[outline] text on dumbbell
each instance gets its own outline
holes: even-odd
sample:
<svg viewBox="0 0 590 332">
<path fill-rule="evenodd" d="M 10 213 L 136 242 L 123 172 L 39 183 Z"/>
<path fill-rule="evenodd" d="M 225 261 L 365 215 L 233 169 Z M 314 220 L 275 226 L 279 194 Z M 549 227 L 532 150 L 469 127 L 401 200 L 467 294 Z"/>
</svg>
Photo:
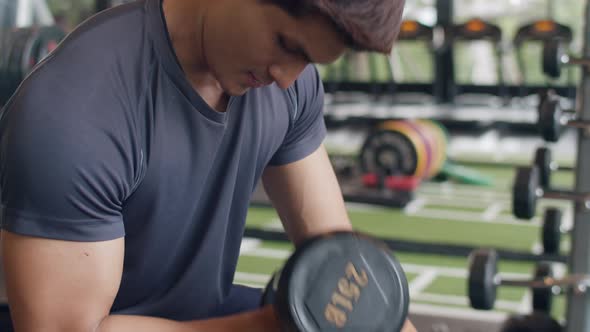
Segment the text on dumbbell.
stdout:
<svg viewBox="0 0 590 332">
<path fill-rule="evenodd" d="M 345 268 L 345 277 L 340 278 L 337 285 L 337 290 L 332 294 L 330 303 L 328 303 L 324 312 L 326 320 L 340 328 L 346 324 L 347 319 L 347 315 L 343 308 L 351 312 L 352 312 L 354 306 L 353 301 L 356 303 L 360 297 L 361 291 L 368 283 L 368 277 L 365 270 L 361 270 L 360 274 L 350 261 Z"/>
</svg>

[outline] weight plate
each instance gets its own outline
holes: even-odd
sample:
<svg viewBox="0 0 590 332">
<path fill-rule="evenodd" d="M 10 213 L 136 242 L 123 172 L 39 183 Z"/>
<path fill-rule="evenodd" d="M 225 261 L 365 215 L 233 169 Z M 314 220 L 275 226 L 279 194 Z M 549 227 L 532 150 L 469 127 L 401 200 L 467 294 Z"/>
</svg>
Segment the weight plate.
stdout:
<svg viewBox="0 0 590 332">
<path fill-rule="evenodd" d="M 415 175 L 418 168 L 418 153 L 414 144 L 409 137 L 397 131 L 383 130 L 378 130 L 368 136 L 361 150 L 360 159 L 361 168 L 364 173 L 376 174 L 381 176 L 396 175 Z"/>
<path fill-rule="evenodd" d="M 552 308 L 553 294 L 551 288 L 532 288 L 532 294 L 533 310 L 542 312 L 550 313 Z M 554 274 L 551 264 L 548 262 L 540 262 L 535 266 L 534 279 L 537 280 L 542 280 L 546 278 L 552 278 Z"/>
<path fill-rule="evenodd" d="M 430 177 L 431 178 L 435 176 L 440 173 L 447 159 L 447 142 L 448 140 L 446 132 L 440 123 L 428 120 L 420 120 L 417 122 L 426 127 L 433 137 L 435 145 L 434 152 L 434 160 Z"/>
<path fill-rule="evenodd" d="M 427 179 L 431 178 L 431 175 L 434 167 L 436 143 L 434 142 L 434 138 L 426 126 L 423 125 L 416 121 L 408 121 L 410 120 L 399 123 L 402 125 L 406 125 L 412 128 L 419 136 L 425 148 L 425 152 L 424 156 L 425 160 L 425 170 L 422 178 Z"/>
<path fill-rule="evenodd" d="M 546 189 L 550 187 L 551 171 L 552 173 L 551 167 L 552 157 L 551 150 L 546 147 L 541 147 L 536 150 L 534 160 L 534 165 L 538 167 L 539 171 L 539 183 L 542 188 Z"/>
<path fill-rule="evenodd" d="M 539 105 L 538 112 L 538 128 L 544 140 L 550 142 L 558 142 L 562 129 L 561 123 L 562 111 L 559 105 L 559 98 L 555 96 L 549 96 Z"/>
<path fill-rule="evenodd" d="M 424 138 L 415 128 L 406 121 L 387 121 L 379 124 L 379 129 L 399 133 L 408 139 L 412 143 L 413 149 L 416 153 L 416 168 L 412 174 L 402 174 L 405 175 L 412 175 L 423 179 L 428 172 L 430 153 Z M 391 175 L 397 175 L 396 173 Z"/>
<path fill-rule="evenodd" d="M 406 319 L 409 302 L 409 291 L 406 279 L 401 266 L 386 246 L 366 236 L 355 233 L 340 232 L 321 236 L 309 241 L 298 249 L 288 260 L 281 274 L 275 303 L 279 317 L 286 331 L 340 331 L 344 332 L 357 331 L 400 331 Z"/>
<path fill-rule="evenodd" d="M 555 208 L 547 208 L 545 211 L 542 232 L 541 234 L 544 252 L 546 254 L 558 254 L 559 252 L 561 241 L 561 235 L 562 213 L 561 209 Z"/>
<path fill-rule="evenodd" d="M 496 251 L 491 249 L 479 249 L 472 252 L 469 257 L 468 295 L 472 307 L 476 309 L 485 310 L 491 310 L 494 306 L 497 294 L 497 286 L 495 280 L 497 273 L 497 259 L 498 259 Z"/>
<path fill-rule="evenodd" d="M 513 186 L 513 213 L 517 218 L 526 219 L 531 219 L 535 214 L 537 198 L 537 191 L 539 189 L 539 169 L 534 165 L 533 167 L 523 167 L 517 168 L 517 170 Z"/>
</svg>

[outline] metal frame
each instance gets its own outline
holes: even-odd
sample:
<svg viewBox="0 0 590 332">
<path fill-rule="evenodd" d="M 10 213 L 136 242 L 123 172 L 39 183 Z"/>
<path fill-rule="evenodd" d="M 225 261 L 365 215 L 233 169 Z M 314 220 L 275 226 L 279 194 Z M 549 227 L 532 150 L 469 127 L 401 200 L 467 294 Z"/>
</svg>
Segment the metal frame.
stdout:
<svg viewBox="0 0 590 332">
<path fill-rule="evenodd" d="M 590 211 L 584 208 L 582 203 L 578 202 L 575 204 L 574 223 L 572 234 L 572 249 L 570 259 L 570 274 L 590 274 L 590 242 L 587 237 L 590 232 Z M 569 293 L 567 301 L 567 321 L 566 332 L 590 332 L 590 293 L 576 294 Z M 590 167 L 590 136 L 583 130 L 579 128 L 576 171 L 575 190 L 579 192 L 590 192 L 590 176 L 586 173 Z M 579 120 L 590 120 L 590 99 L 585 97 L 590 95 L 590 70 L 586 67 L 582 67 L 582 80 L 579 89 Z M 587 1 L 585 11 L 584 36 L 584 46 L 583 53 L 584 57 L 590 57 L 590 1 Z"/>
</svg>

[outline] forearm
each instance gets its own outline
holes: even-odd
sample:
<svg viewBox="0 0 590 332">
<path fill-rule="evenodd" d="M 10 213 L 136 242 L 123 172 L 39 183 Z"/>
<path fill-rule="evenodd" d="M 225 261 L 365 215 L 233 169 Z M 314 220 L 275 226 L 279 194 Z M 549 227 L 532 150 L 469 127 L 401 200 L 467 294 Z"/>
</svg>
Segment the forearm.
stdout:
<svg viewBox="0 0 590 332">
<path fill-rule="evenodd" d="M 199 331 L 233 332 L 237 331 L 244 332 L 272 332 L 279 331 L 280 326 L 270 305 L 262 309 L 243 313 L 225 317 L 203 320 L 180 322 L 166 319 L 142 316 L 116 315 L 112 315 L 105 318 L 96 330 L 96 332 L 128 332 L 132 331 L 153 332 L 201 332 Z"/>
<path fill-rule="evenodd" d="M 315 153 L 300 161 L 280 167 L 268 167 L 265 171 L 263 178 L 265 189 L 278 213 L 290 240 L 297 245 L 307 238 L 324 233 L 340 230 L 348 231 L 352 229 L 338 182 L 326 152 L 322 145 Z"/>
</svg>

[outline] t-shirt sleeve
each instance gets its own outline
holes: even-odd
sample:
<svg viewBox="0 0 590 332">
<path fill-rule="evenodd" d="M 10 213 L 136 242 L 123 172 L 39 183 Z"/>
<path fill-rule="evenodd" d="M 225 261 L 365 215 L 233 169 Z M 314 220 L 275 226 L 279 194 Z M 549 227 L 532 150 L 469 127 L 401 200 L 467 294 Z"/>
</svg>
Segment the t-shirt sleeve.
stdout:
<svg viewBox="0 0 590 332">
<path fill-rule="evenodd" d="M 132 152 L 135 148 L 124 119 L 114 105 L 107 106 L 108 96 L 95 97 L 78 93 L 73 85 L 70 89 L 25 82 L 18 93 L 6 108 L 0 122 L 0 187 L 1 199 L 0 228 L 22 235 L 72 241 L 103 241 L 124 237 L 124 230 L 122 212 L 123 201 L 131 194 L 137 175 L 138 157 Z"/>
<path fill-rule="evenodd" d="M 314 65 L 308 65 L 296 81 L 293 87 L 295 94 L 295 112 L 292 123 L 286 136 L 280 148 L 274 155 L 269 164 L 273 166 L 278 166 L 294 162 L 304 158 L 316 150 L 322 143 L 326 135 L 326 128 L 323 115 L 324 99 L 324 93 L 322 81 L 316 68 Z"/>
</svg>

